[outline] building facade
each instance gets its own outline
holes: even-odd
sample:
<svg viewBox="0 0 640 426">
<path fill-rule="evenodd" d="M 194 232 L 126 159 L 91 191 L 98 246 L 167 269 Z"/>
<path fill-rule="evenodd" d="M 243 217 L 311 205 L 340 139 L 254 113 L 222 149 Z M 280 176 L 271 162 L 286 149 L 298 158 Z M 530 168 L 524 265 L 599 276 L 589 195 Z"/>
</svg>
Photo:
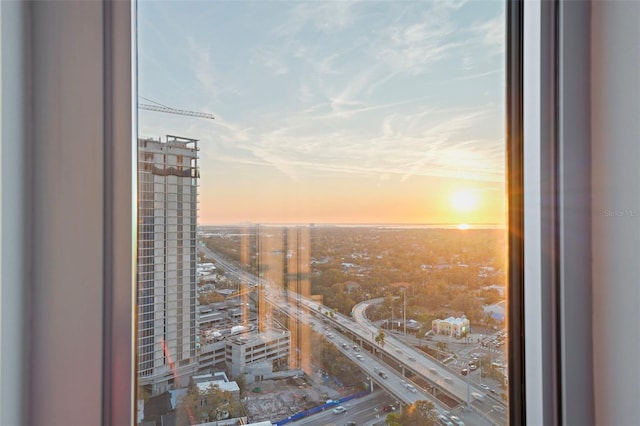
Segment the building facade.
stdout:
<svg viewBox="0 0 640 426">
<path fill-rule="evenodd" d="M 167 135 L 166 140 L 138 139 L 138 259 L 137 282 L 138 320 L 138 351 L 137 362 L 139 386 L 153 395 L 181 385 L 186 385 L 190 376 L 197 371 L 196 277 L 197 247 L 196 233 L 198 202 L 198 151 L 197 140 Z"/>
<path fill-rule="evenodd" d="M 464 316 L 460 318 L 449 317 L 443 320 L 437 319 L 432 321 L 432 331 L 435 333 L 454 336 L 455 337 L 462 337 L 470 332 L 470 323 L 468 319 Z"/>
<path fill-rule="evenodd" d="M 253 366 L 261 367 L 267 366 L 266 372 L 270 373 L 274 371 L 288 369 L 290 342 L 290 332 L 286 330 L 271 329 L 263 332 L 256 332 L 246 333 L 234 338 L 226 340 L 226 347 L 225 360 L 228 371 L 231 373 L 232 377 L 236 377 L 241 374 L 250 372 Z"/>
</svg>

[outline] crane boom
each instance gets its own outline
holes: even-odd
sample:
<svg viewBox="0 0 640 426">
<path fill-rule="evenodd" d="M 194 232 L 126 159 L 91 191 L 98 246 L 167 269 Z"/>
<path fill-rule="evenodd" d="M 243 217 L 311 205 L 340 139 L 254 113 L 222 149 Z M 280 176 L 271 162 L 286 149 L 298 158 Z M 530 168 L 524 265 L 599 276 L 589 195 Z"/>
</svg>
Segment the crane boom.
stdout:
<svg viewBox="0 0 640 426">
<path fill-rule="evenodd" d="M 197 117 L 201 118 L 214 119 L 214 115 L 207 113 L 190 111 L 155 105 L 138 103 L 138 108 L 152 111 L 168 113 L 189 116 Z"/>
</svg>

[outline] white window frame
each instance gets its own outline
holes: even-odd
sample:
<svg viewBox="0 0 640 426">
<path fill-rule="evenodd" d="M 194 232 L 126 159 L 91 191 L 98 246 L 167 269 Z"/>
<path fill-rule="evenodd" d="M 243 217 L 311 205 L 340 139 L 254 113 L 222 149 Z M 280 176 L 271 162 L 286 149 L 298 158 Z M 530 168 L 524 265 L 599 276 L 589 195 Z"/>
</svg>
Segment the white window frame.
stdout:
<svg viewBox="0 0 640 426">
<path fill-rule="evenodd" d="M 124 0 L 86 2 L 0 1 L 0 363 L 0 424 L 104 424 L 122 425 L 134 422 L 135 375 L 134 358 L 135 221 L 135 105 L 135 4 Z M 526 424 L 624 424 L 634 421 L 640 370 L 632 352 L 620 356 L 612 345 L 632 346 L 610 313 L 639 293 L 613 278 L 637 282 L 640 262 L 621 264 L 616 256 L 619 240 L 625 249 L 638 246 L 633 229 L 626 233 L 608 219 L 594 214 L 606 201 L 640 209 L 639 194 L 611 195 L 623 179 L 611 170 L 620 161 L 637 171 L 640 160 L 624 156 L 626 146 L 614 142 L 622 125 L 635 136 L 639 124 L 624 122 L 623 115 L 608 116 L 591 96 L 613 110 L 636 105 L 630 101 L 624 104 L 599 86 L 639 88 L 638 78 L 626 73 L 622 84 L 602 58 L 615 57 L 614 65 L 636 71 L 640 59 L 612 46 L 606 37 L 625 46 L 625 34 L 634 34 L 629 20 L 639 16 L 640 7 L 613 1 L 531 1 L 518 2 L 524 9 L 524 252 L 522 329 L 510 339 L 524 338 L 525 357 L 519 373 L 526 378 L 519 392 Z M 593 195 L 589 186 L 596 177 L 610 193 Z M 626 324 L 638 324 L 638 310 L 625 316 Z M 607 155 L 602 165 L 590 154 Z M 601 114 L 590 124 L 591 110 Z"/>
</svg>

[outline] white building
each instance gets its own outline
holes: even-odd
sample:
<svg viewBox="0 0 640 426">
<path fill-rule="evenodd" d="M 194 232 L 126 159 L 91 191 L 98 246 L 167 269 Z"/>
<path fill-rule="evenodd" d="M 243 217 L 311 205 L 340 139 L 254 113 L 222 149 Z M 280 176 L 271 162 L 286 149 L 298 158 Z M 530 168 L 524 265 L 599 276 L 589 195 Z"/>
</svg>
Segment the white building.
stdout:
<svg viewBox="0 0 640 426">
<path fill-rule="evenodd" d="M 194 386 L 198 388 L 198 391 L 202 394 L 208 392 L 211 387 L 215 387 L 222 391 L 230 393 L 236 403 L 240 401 L 240 389 L 238 385 L 235 381 L 230 381 L 224 372 L 216 372 L 212 373 L 193 376 L 191 379 Z"/>
<path fill-rule="evenodd" d="M 198 167 L 198 149 L 196 140 L 172 136 L 167 136 L 165 141 L 146 139 L 138 139 L 138 269 L 137 273 L 138 321 L 138 384 L 152 394 L 161 393 L 179 384 L 187 385 L 189 376 L 197 371 L 196 276 L 196 233 L 198 197 L 197 191 Z"/>
<path fill-rule="evenodd" d="M 442 320 L 438 319 L 432 321 L 432 329 L 434 333 L 449 335 L 457 337 L 461 337 L 465 335 L 470 332 L 470 323 L 468 319 L 464 317 L 458 318 L 450 317 L 446 319 Z"/>
</svg>

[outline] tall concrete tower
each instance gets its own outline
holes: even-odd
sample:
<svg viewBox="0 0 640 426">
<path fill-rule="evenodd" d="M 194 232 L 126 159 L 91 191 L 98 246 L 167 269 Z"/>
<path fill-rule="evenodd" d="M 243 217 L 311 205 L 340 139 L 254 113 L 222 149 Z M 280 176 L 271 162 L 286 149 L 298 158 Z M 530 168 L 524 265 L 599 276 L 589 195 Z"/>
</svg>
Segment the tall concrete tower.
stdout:
<svg viewBox="0 0 640 426">
<path fill-rule="evenodd" d="M 197 140 L 167 135 L 166 140 L 138 139 L 138 259 L 137 282 L 138 320 L 138 354 L 137 358 L 138 386 L 150 394 L 157 394 L 181 384 L 185 385 L 197 369 L 196 280 L 197 245 L 196 233 L 198 204 L 198 151 Z"/>
</svg>

